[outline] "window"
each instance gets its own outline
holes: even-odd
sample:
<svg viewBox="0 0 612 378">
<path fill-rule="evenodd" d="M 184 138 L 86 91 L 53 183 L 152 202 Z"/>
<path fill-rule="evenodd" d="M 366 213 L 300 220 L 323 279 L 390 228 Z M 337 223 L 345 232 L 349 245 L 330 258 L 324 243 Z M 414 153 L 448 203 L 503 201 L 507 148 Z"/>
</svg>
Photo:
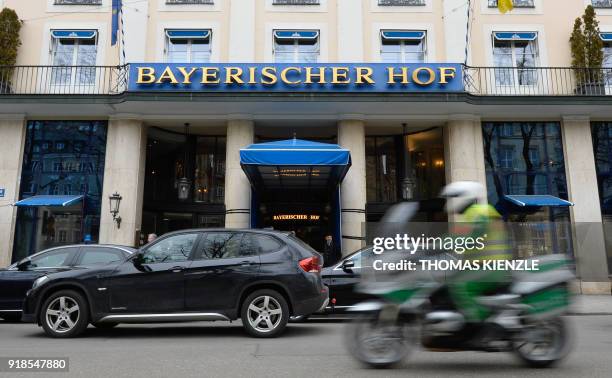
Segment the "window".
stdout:
<svg viewBox="0 0 612 378">
<path fill-rule="evenodd" d="M 225 168 L 225 137 L 216 137 L 203 136 L 197 137 L 195 159 L 194 186 L 194 201 L 208 203 L 222 203 L 224 202 Z"/>
<path fill-rule="evenodd" d="M 54 4 L 57 5 L 102 5 L 102 0 L 54 0 Z"/>
<path fill-rule="evenodd" d="M 273 5 L 318 5 L 320 4 L 320 0 L 273 0 Z"/>
<path fill-rule="evenodd" d="M 383 30 L 381 33 L 381 57 L 383 62 L 390 63 L 423 63 L 426 59 L 426 31 L 388 30 Z"/>
<path fill-rule="evenodd" d="M 426 5 L 426 1 L 424 0 L 378 0 L 378 5 L 381 6 L 424 6 Z"/>
<path fill-rule="evenodd" d="M 196 256 L 196 260 L 233 258 L 249 256 L 256 254 L 253 248 L 253 240 L 249 238 L 250 239 L 245 240 L 244 251 L 242 251 L 242 243 L 243 233 L 233 232 L 212 232 L 205 234 L 202 248 Z"/>
<path fill-rule="evenodd" d="M 535 85 L 537 78 L 536 72 L 533 68 L 537 66 L 538 54 L 537 37 L 537 33 L 533 32 L 495 32 L 493 35 L 493 52 L 494 66 L 499 68 L 495 69 L 495 77 L 497 85 Z"/>
<path fill-rule="evenodd" d="M 592 4 L 594 8 L 612 8 L 612 0 L 592 0 Z"/>
<path fill-rule="evenodd" d="M 251 234 L 252 238 L 253 236 L 256 241 L 257 245 L 259 248 L 259 253 L 262 254 L 268 253 L 275 252 L 281 249 L 283 245 L 275 238 L 271 236 L 265 235 L 259 235 Z"/>
<path fill-rule="evenodd" d="M 274 58 L 276 63 L 317 63 L 320 52 L 319 30 L 276 30 L 273 32 L 274 44 Z"/>
<path fill-rule="evenodd" d="M 398 169 L 397 152 L 398 146 L 394 137 L 390 136 L 366 136 L 366 167 L 367 199 L 368 203 L 393 203 L 397 201 L 398 175 Z"/>
<path fill-rule="evenodd" d="M 30 268 L 45 268 L 67 266 L 74 255 L 78 250 L 78 248 L 74 247 L 72 248 L 65 248 L 59 249 L 44 253 L 32 258 Z"/>
<path fill-rule="evenodd" d="M 499 150 L 499 164 L 500 168 L 507 169 L 512 169 L 513 165 L 514 147 L 512 146 L 501 146 Z"/>
<path fill-rule="evenodd" d="M 166 30 L 166 61 L 170 63 L 206 63 L 210 62 L 211 52 L 211 30 L 204 29 L 202 30 L 188 30 Z"/>
<path fill-rule="evenodd" d="M 535 3 L 534 5 L 535 0 L 513 0 L 513 4 L 515 8 L 535 8 Z M 496 0 L 488 0 L 488 7 L 491 8 L 497 8 L 498 6 L 498 1 Z"/>
<path fill-rule="evenodd" d="M 83 247 L 83 249 L 77 265 L 82 266 L 106 265 L 108 264 L 120 262 L 124 259 L 124 254 L 119 250 L 111 248 L 101 247 Z"/>
<path fill-rule="evenodd" d="M 93 30 L 53 30 L 51 33 L 52 40 L 51 47 L 51 62 L 53 66 L 67 66 L 63 68 L 54 67 L 51 72 L 51 83 L 54 85 L 92 85 L 95 81 L 95 68 L 97 52 L 97 31 Z M 91 67 L 73 67 L 75 66 L 93 66 Z"/>
<path fill-rule="evenodd" d="M 214 4 L 214 0 L 166 0 L 166 4 L 197 4 L 212 5 Z"/>
<path fill-rule="evenodd" d="M 600 33 L 600 37 L 603 42 L 603 56 L 604 54 L 602 65 L 604 69 L 604 74 L 606 85 L 611 86 L 612 84 L 612 33 Z"/>
<path fill-rule="evenodd" d="M 59 230 L 57 240 L 60 242 L 64 242 L 64 244 L 67 240 L 67 234 L 66 230 Z"/>
<path fill-rule="evenodd" d="M 149 264 L 158 263 L 180 262 L 188 260 L 189 256 L 197 238 L 197 234 L 192 233 L 190 234 L 181 234 L 168 237 L 161 240 L 145 250 L 144 255 L 144 262 Z"/>
</svg>

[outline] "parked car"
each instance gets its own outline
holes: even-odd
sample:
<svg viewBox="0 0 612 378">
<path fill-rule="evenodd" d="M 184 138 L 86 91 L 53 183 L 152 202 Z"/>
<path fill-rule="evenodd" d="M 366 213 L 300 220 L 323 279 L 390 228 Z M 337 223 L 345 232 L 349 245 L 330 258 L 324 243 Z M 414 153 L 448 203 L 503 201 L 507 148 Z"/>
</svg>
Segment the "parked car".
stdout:
<svg viewBox="0 0 612 378">
<path fill-rule="evenodd" d="M 82 333 L 89 324 L 111 327 L 120 323 L 131 323 L 235 320 L 240 318 L 246 332 L 255 337 L 273 337 L 282 333 L 290 316 L 309 314 L 324 308 L 328 301 L 328 292 L 321 279 L 321 256 L 305 243 L 289 234 L 276 231 L 252 230 L 204 229 L 180 231 L 164 235 L 123 261 L 96 269 L 56 272 L 48 275 L 28 292 L 24 306 L 23 320 L 39 324 L 50 337 L 73 337 Z"/>
<path fill-rule="evenodd" d="M 40 283 L 39 279 L 54 272 L 78 269 L 97 267 L 122 261 L 137 250 L 132 248 L 114 245 L 89 245 L 71 245 L 52 248 L 37 253 L 19 261 L 4 269 L 0 269 L 0 317 L 12 321 L 17 321 L 21 319 L 23 302 L 27 291 L 31 289 L 36 282 Z"/>
</svg>

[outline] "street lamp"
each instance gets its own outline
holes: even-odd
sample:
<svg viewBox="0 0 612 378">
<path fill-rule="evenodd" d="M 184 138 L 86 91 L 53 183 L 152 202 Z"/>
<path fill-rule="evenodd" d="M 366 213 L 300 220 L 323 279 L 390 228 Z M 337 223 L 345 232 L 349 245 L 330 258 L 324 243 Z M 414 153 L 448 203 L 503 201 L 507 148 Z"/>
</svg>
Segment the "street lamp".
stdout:
<svg viewBox="0 0 612 378">
<path fill-rule="evenodd" d="M 186 201 L 189 197 L 191 182 L 187 177 L 187 173 L 188 147 L 188 133 L 189 123 L 184 123 L 185 129 L 185 158 L 183 164 L 183 177 L 178 180 L 177 190 L 178 188 L 178 199 L 181 201 Z"/>
<path fill-rule="evenodd" d="M 109 196 L 110 212 L 113 218 L 117 225 L 117 228 L 120 228 L 121 220 L 122 220 L 120 216 L 118 216 L 120 205 L 122 198 L 116 191 L 113 195 Z"/>
</svg>

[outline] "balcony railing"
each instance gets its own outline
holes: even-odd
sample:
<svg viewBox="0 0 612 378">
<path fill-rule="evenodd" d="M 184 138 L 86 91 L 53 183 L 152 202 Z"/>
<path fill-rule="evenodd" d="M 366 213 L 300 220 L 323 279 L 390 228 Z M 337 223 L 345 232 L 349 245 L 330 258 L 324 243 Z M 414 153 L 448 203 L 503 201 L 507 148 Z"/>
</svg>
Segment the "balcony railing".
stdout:
<svg viewBox="0 0 612 378">
<path fill-rule="evenodd" d="M 102 0 L 54 0 L 54 5 L 102 5 Z"/>
<path fill-rule="evenodd" d="M 77 94 L 90 95 L 109 95 L 122 93 L 127 90 L 127 82 L 128 66 L 0 66 L 0 95 L 73 95 Z"/>
<path fill-rule="evenodd" d="M 273 5 L 318 5 L 320 4 L 320 0 L 273 0 Z"/>
<path fill-rule="evenodd" d="M 612 96 L 612 68 L 531 67 L 520 68 L 514 67 L 475 67 L 463 66 L 464 91 L 475 96 L 543 96 L 551 97 L 570 96 Z M 5 95 L 113 95 L 127 92 L 129 65 L 123 66 L 0 66 L 0 96 Z"/>
<path fill-rule="evenodd" d="M 426 1 L 424 0 L 378 0 L 378 5 L 381 6 L 424 6 L 426 5 Z"/>
<path fill-rule="evenodd" d="M 196 5 L 214 5 L 214 0 L 166 0 L 166 4 L 171 4 Z"/>
</svg>

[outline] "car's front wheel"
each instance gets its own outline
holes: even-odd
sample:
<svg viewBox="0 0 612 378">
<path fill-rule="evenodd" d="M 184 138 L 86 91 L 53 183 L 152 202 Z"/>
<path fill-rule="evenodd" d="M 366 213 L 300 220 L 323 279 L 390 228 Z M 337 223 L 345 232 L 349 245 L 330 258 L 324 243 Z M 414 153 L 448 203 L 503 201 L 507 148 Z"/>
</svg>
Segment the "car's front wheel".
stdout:
<svg viewBox="0 0 612 378">
<path fill-rule="evenodd" d="M 47 335 L 55 338 L 66 338 L 75 337 L 81 334 L 87 327 L 89 320 L 89 313 L 86 300 L 80 293 L 72 290 L 63 290 L 52 294 L 47 298 L 41 307 L 40 318 L 41 323 L 44 330 Z"/>
<path fill-rule="evenodd" d="M 277 337 L 285 328 L 289 318 L 289 310 L 287 302 L 283 296 L 276 291 L 267 289 L 258 290 L 249 295 L 243 302 L 241 312 L 241 317 L 244 329 L 252 336 L 264 338 Z"/>
</svg>

